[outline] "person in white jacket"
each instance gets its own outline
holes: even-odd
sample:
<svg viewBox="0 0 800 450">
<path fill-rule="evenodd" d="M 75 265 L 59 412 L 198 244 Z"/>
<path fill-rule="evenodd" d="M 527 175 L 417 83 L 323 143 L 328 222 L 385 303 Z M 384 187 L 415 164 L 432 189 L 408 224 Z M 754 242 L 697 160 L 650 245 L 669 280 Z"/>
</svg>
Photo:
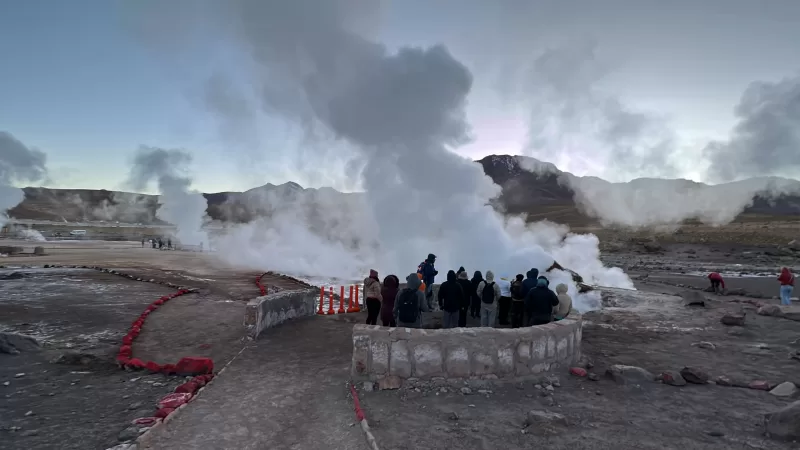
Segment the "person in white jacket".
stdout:
<svg viewBox="0 0 800 450">
<path fill-rule="evenodd" d="M 477 294 L 481 301 L 481 327 L 494 327 L 497 316 L 497 309 L 501 294 L 501 289 L 494 279 L 494 273 L 487 270 L 485 280 L 480 282 L 477 289 Z"/>
</svg>

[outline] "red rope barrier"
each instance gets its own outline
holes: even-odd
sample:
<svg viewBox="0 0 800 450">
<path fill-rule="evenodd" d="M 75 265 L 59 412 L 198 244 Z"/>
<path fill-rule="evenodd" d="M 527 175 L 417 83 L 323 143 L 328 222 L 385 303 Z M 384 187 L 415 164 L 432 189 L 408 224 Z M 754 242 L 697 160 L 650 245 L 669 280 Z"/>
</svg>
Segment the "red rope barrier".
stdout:
<svg viewBox="0 0 800 450">
<path fill-rule="evenodd" d="M 262 285 L 261 281 L 264 276 L 268 273 L 264 273 L 256 277 L 255 283 L 258 288 L 260 292 L 261 296 L 263 296 L 267 295 L 267 290 L 266 286 Z"/>
</svg>

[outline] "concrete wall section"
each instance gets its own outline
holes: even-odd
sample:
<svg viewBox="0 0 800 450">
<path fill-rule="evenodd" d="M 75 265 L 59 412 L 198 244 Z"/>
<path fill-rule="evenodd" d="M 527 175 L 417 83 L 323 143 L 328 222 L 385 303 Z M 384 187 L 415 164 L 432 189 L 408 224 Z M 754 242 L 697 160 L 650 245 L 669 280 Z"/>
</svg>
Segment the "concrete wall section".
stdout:
<svg viewBox="0 0 800 450">
<path fill-rule="evenodd" d="M 315 302 L 319 295 L 319 289 L 304 289 L 302 290 L 283 291 L 259 297 L 249 301 L 246 307 L 244 324 L 248 329 L 248 334 L 255 339 L 264 330 L 275 326 L 293 318 L 313 315 L 316 313 Z"/>
<path fill-rule="evenodd" d="M 453 378 L 520 378 L 568 366 L 577 362 L 580 357 L 580 346 L 582 334 L 582 319 L 578 314 L 568 319 L 545 325 L 515 329 L 480 328 L 428 329 L 391 328 L 367 325 L 355 325 L 353 331 L 353 351 L 351 373 L 355 380 L 385 381 L 411 378 L 428 379 L 436 377 Z"/>
</svg>

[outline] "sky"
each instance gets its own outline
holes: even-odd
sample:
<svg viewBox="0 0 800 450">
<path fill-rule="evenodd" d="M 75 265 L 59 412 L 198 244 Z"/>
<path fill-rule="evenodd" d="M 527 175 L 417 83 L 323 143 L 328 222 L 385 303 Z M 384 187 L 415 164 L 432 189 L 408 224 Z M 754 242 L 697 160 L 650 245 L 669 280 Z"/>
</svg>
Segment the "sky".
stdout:
<svg viewBox="0 0 800 450">
<path fill-rule="evenodd" d="M 737 147 L 728 141 L 741 118 L 735 113 L 752 82 L 776 83 L 799 74 L 800 2 L 792 0 L 753 1 L 741 0 L 672 1 L 634 0 L 488 1 L 470 0 L 352 0 L 370 19 L 359 21 L 360 32 L 391 49 L 442 44 L 469 69 L 473 77 L 466 110 L 472 140 L 452 151 L 475 160 L 489 154 L 524 154 L 557 164 L 563 170 L 622 182 L 641 176 L 685 177 L 701 181 L 715 181 L 702 157 L 705 148 Z M 75 0 L 68 2 L 6 0 L 0 3 L 0 117 L 0 130 L 46 154 L 49 176 L 36 184 L 59 188 L 122 189 L 138 147 L 185 148 L 193 157 L 194 187 L 204 192 L 241 191 L 269 182 L 277 184 L 292 180 L 306 187 L 331 186 L 345 191 L 358 188 L 358 172 L 347 162 L 347 144 L 310 132 L 261 106 L 250 90 L 257 69 L 245 50 L 217 28 L 213 15 L 204 14 L 202 6 L 180 10 L 181 0 L 163 3 L 110 0 Z M 763 166 L 741 159 L 753 172 L 740 172 L 741 165 L 720 166 L 725 180 L 756 174 L 800 177 L 798 162 L 787 168 Z M 308 152 L 321 146 L 336 151 Z M 786 96 L 797 92 L 787 85 Z"/>
</svg>

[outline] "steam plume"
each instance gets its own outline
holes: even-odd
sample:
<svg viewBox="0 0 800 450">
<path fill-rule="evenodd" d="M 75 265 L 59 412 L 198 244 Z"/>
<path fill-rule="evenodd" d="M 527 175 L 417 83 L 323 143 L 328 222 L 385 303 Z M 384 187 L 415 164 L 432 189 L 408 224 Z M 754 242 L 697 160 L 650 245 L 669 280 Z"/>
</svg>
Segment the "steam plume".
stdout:
<svg viewBox="0 0 800 450">
<path fill-rule="evenodd" d="M 7 218 L 6 212 L 23 201 L 25 192 L 13 185 L 20 183 L 31 183 L 43 181 L 47 177 L 46 162 L 46 155 L 40 150 L 27 146 L 8 132 L 0 130 L 0 229 L 5 225 Z"/>
<path fill-rule="evenodd" d="M 156 180 L 159 191 L 159 207 L 156 213 L 156 217 L 175 226 L 177 239 L 184 245 L 201 245 L 208 246 L 208 235 L 202 228 L 206 219 L 207 199 L 200 193 L 191 189 L 191 179 L 186 172 L 192 159 L 190 154 L 183 150 L 141 146 L 135 154 L 127 183 L 133 189 L 139 191 L 144 190 L 151 181 Z"/>
</svg>

